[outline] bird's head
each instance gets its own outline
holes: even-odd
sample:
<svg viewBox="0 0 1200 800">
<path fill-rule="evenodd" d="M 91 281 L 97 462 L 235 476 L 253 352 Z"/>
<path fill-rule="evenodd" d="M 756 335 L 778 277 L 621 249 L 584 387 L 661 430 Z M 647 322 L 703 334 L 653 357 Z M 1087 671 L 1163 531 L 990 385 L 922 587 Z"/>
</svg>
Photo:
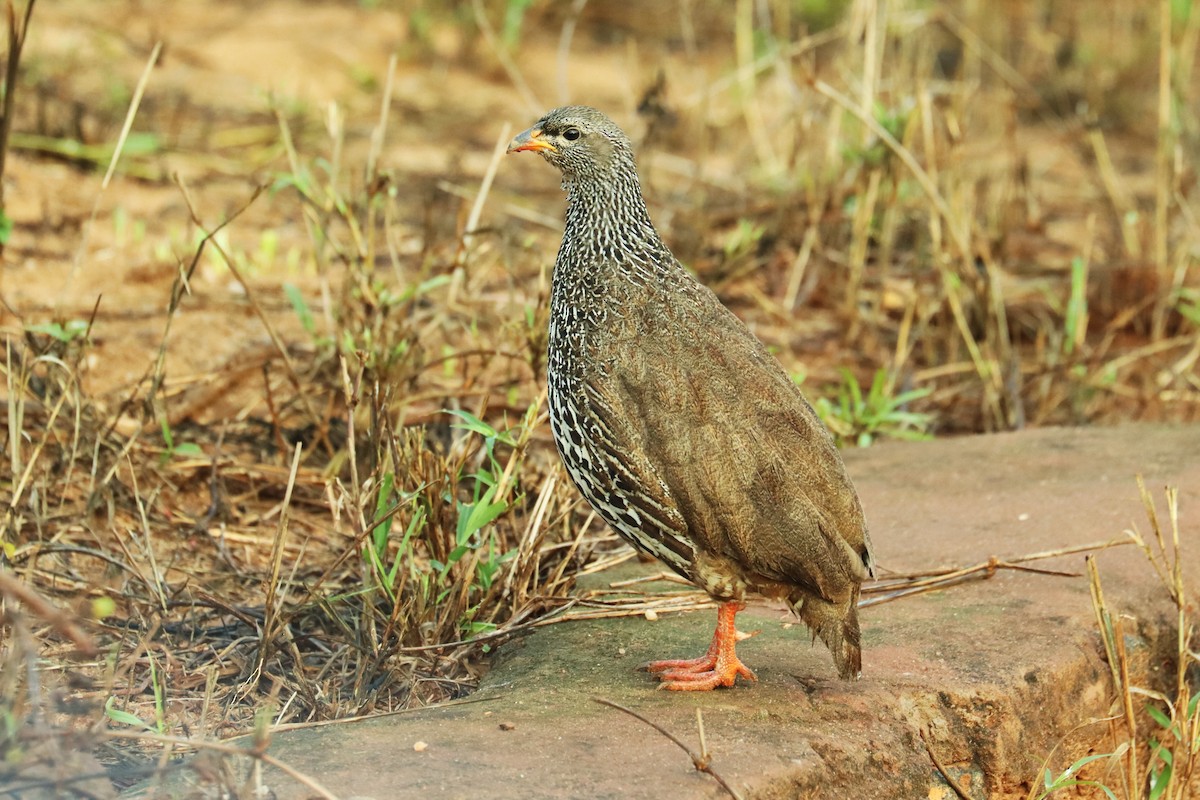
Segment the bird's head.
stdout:
<svg viewBox="0 0 1200 800">
<path fill-rule="evenodd" d="M 560 170 L 567 181 L 603 181 L 611 179 L 617 170 L 633 164 L 632 147 L 629 140 L 619 127 L 600 111 L 586 106 L 567 106 L 551 110 L 532 127 L 516 136 L 509 145 L 507 152 L 534 151 Z"/>
</svg>

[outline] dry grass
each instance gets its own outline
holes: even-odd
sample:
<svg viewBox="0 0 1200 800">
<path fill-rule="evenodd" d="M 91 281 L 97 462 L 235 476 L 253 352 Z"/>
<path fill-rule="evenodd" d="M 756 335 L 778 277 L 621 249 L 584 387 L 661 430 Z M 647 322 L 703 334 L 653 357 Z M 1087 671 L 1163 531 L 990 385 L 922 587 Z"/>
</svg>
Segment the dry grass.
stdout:
<svg viewBox="0 0 1200 800">
<path fill-rule="evenodd" d="M 1038 800 L 1088 788 L 1090 796 L 1136 800 L 1183 800 L 1195 796 L 1200 758 L 1200 691 L 1195 670 L 1200 660 L 1192 645 L 1196 624 L 1194 593 L 1183 572 L 1177 487 L 1166 489 L 1166 520 L 1161 517 L 1155 501 L 1139 477 L 1138 483 L 1150 528 L 1148 537 L 1135 527 L 1127 531 L 1126 543 L 1136 545 L 1153 567 L 1175 613 L 1175 641 L 1170 658 L 1175 673 L 1165 677 L 1162 687 L 1135 684 L 1137 656 L 1129 651 L 1126 630 L 1127 617 L 1108 603 L 1093 556 L 1088 557 L 1088 575 L 1094 608 L 1115 695 L 1110 718 L 1093 721 L 1095 726 L 1107 723 L 1111 752 L 1092 752 L 1058 773 L 1045 764 L 1029 792 L 1029 800 Z"/>
<path fill-rule="evenodd" d="M 99 300 L 85 312 L 5 303 L 3 487 L 0 752 L 39 752 L 33 744 L 71 735 L 91 744 L 119 782 L 139 776 L 149 753 L 166 762 L 191 744 L 281 724 L 336 719 L 462 697 L 474 687 L 490 647 L 520 629 L 586 615 L 644 612 L 642 600 L 571 593 L 576 574 L 628 556 L 582 505 L 558 464 L 544 426 L 543 353 L 557 198 L 493 182 L 499 150 L 480 173 L 433 176 L 387 167 L 396 59 L 377 87 L 372 114 L 262 107 L 240 133 L 241 149 L 204 151 L 190 134 L 177 135 L 213 175 L 270 164 L 272 206 L 249 189 L 221 216 L 206 210 L 204 180 L 176 179 L 190 222 L 188 244 L 165 260 L 175 278 L 158 299 L 160 337 L 132 383 L 99 392 L 89 357 L 122 319 Z M 851 2 L 835 25 L 810 33 L 801 3 L 671 4 L 670 26 L 609 17 L 611 4 L 596 0 L 563 16 L 557 4 L 537 3 L 524 15 L 521 46 L 565 65 L 613 32 L 664 56 L 663 83 L 638 70 L 642 162 L 655 215 L 678 252 L 805 380 L 809 395 L 832 395 L 842 365 L 865 387 L 882 370 L 883 397 L 912 399 L 834 420 L 846 438 L 899 433 L 917 411 L 942 435 L 1061 423 L 1200 418 L 1200 283 L 1193 262 L 1200 243 L 1191 166 L 1200 135 L 1191 98 L 1199 21 L 1171 3 L 1112 2 L 1102 14 L 1050 2 L 985 4 L 965 19 L 949 7 Z M 204 272 L 221 269 L 265 337 L 194 375 L 167 369 L 181 349 L 206 346 L 204 326 L 176 329 L 206 301 L 193 287 Z M 436 31 L 453 31 L 474 70 L 508 76 L 534 104 L 528 71 L 482 3 L 445 13 L 417 3 L 432 30 L 401 57 L 408 66 L 437 59 Z M 305 235 L 293 244 L 302 275 L 264 267 L 229 238 L 281 210 Z M 43 69 L 16 93 L 16 129 L 65 142 L 61 110 Z M 184 103 L 139 110 L 148 129 L 207 109 Z M 119 169 L 165 183 L 162 172 L 129 154 Z M 56 777 L 32 759 L 9 761 L 32 782 Z M 461 108 L 440 138 L 466 148 Z M 81 221 L 75 251 L 86 269 L 91 222 Z M 113 721 L 142 732 L 120 741 L 100 734 Z M 114 165 L 71 150 L 80 171 Z M 990 564 L 937 580 L 958 580 L 1014 565 Z M 131 106 L 107 112 L 112 141 Z M 507 136 L 490 128 L 477 138 L 481 152 Z M 669 610 L 703 600 L 684 595 L 658 600 Z M 59 158 L 68 150 L 40 140 L 26 145 Z"/>
</svg>

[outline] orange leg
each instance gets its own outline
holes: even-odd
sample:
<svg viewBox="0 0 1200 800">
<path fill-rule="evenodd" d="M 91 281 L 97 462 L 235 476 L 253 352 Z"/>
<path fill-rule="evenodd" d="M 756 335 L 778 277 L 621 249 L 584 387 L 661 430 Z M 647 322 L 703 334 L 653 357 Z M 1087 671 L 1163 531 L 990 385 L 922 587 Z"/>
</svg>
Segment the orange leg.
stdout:
<svg viewBox="0 0 1200 800">
<path fill-rule="evenodd" d="M 658 688 L 676 691 L 707 691 L 722 686 L 733 686 L 738 676 L 751 680 L 757 680 L 753 672 L 738 659 L 735 649 L 739 636 L 735 626 L 736 614 L 745 608 L 744 602 L 730 601 L 721 604 L 718 609 L 718 622 L 712 642 L 704 656 L 694 659 L 652 661 L 645 666 L 647 670 L 658 675 L 662 682 Z"/>
</svg>

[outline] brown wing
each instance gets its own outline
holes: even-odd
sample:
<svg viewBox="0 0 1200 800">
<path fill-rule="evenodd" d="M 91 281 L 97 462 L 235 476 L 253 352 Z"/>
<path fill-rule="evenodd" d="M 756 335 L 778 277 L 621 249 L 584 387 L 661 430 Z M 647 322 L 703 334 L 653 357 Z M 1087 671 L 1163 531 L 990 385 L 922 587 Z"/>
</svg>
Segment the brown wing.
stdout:
<svg viewBox="0 0 1200 800">
<path fill-rule="evenodd" d="M 759 341 L 704 287 L 694 284 L 675 302 L 647 304 L 628 318 L 630 327 L 612 345 L 624 351 L 597 390 L 626 424 L 613 427 L 618 436 L 631 437 L 629 442 L 614 441 L 616 448 L 641 452 L 668 490 L 688 526 L 688 533 L 702 551 L 731 558 L 750 574 L 795 586 L 829 600 L 841 600 L 860 583 L 870 561 L 870 544 L 861 507 L 832 439 L 800 391 Z"/>
</svg>

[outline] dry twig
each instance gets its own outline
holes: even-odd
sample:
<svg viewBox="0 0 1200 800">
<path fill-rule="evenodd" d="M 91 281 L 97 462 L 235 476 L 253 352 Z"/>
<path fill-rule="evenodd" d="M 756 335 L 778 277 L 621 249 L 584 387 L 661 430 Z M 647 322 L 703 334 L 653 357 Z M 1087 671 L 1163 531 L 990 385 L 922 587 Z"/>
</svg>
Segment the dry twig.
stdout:
<svg viewBox="0 0 1200 800">
<path fill-rule="evenodd" d="M 972 798 L 961 789 L 945 767 L 934 753 L 930 745 L 924 730 L 919 730 L 918 732 L 932 763 L 947 785 L 960 800 L 972 800 Z"/>
<path fill-rule="evenodd" d="M 742 796 L 726 782 L 724 778 L 712 768 L 710 755 L 707 751 L 704 739 L 702 718 L 700 714 L 700 709 L 697 709 L 697 719 L 700 732 L 702 753 L 697 754 L 676 736 L 661 726 L 629 708 L 612 701 L 598 697 L 591 697 L 593 701 L 603 705 L 611 707 L 627 714 L 653 728 L 682 749 L 691 759 L 696 770 L 711 775 L 725 791 L 736 800 L 741 800 Z"/>
<path fill-rule="evenodd" d="M 6 599 L 18 601 L 37 617 L 53 627 L 58 633 L 71 641 L 79 653 L 88 656 L 96 656 L 99 651 L 92 637 L 79 626 L 74 617 L 58 608 L 31 587 L 15 577 L 11 571 L 0 565 L 0 595 Z"/>
</svg>

